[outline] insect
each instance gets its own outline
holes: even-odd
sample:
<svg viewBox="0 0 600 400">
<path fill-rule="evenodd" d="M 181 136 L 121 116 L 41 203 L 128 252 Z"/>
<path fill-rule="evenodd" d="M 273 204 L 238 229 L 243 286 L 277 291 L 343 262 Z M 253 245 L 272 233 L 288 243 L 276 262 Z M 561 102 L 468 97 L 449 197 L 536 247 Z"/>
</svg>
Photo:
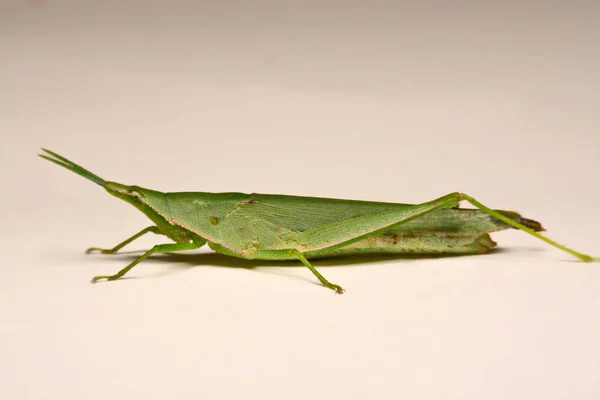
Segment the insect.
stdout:
<svg viewBox="0 0 600 400">
<path fill-rule="evenodd" d="M 98 251 L 104 254 L 112 254 L 146 233 L 165 235 L 174 242 L 156 245 L 114 275 L 96 276 L 91 281 L 119 279 L 139 263 L 154 253 L 159 253 L 197 249 L 206 244 L 215 251 L 224 255 L 247 259 L 272 260 L 299 260 L 315 275 L 322 285 L 343 294 L 342 287 L 329 281 L 314 268 L 309 259 L 343 255 L 383 253 L 453 254 L 457 255 L 484 254 L 496 245 L 488 234 L 510 228 L 519 229 L 586 262 L 600 260 L 568 248 L 538 233 L 545 230 L 539 222 L 522 217 L 518 213 L 491 209 L 466 194 L 456 192 L 422 204 L 406 204 L 263 194 L 188 192 L 165 193 L 140 187 L 106 181 L 75 163 L 47 149 L 42 149 L 45 153 L 41 157 L 72 171 L 101 186 L 112 195 L 129 203 L 144 213 L 154 223 L 110 249 L 90 248 L 87 253 Z M 467 201 L 477 209 L 458 208 L 460 201 Z"/>
</svg>

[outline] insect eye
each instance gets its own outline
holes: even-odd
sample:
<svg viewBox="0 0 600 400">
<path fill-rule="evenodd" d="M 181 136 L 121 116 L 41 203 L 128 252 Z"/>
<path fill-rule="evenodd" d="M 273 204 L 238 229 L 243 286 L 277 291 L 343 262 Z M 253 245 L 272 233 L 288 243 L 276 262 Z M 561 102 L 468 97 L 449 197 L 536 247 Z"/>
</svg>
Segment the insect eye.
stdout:
<svg viewBox="0 0 600 400">
<path fill-rule="evenodd" d="M 144 197 L 140 192 L 133 190 L 129 192 L 129 194 L 139 200 L 143 200 Z"/>
</svg>

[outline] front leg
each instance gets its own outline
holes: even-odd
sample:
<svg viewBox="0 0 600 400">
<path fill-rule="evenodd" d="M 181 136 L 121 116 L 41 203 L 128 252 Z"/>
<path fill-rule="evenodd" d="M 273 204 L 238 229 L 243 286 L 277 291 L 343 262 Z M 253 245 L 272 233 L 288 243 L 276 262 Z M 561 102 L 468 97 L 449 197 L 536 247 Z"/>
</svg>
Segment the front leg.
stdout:
<svg viewBox="0 0 600 400">
<path fill-rule="evenodd" d="M 104 254 L 112 254 L 116 252 L 131 242 L 147 233 L 151 232 L 157 234 L 163 234 L 157 226 L 151 226 L 142 230 L 136 234 L 122 242 L 117 245 L 111 249 L 105 249 L 94 247 L 86 249 L 86 254 L 93 253 L 91 252 L 98 251 Z"/>
<path fill-rule="evenodd" d="M 136 265 L 154 253 L 161 253 L 174 251 L 193 250 L 200 247 L 205 243 L 197 241 L 193 241 L 192 243 L 182 243 L 164 244 L 156 245 L 117 273 L 117 274 L 109 276 L 97 276 L 92 279 L 90 283 L 95 283 L 101 279 L 105 279 L 108 281 L 116 280 L 120 278 L 124 275 Z"/>
</svg>

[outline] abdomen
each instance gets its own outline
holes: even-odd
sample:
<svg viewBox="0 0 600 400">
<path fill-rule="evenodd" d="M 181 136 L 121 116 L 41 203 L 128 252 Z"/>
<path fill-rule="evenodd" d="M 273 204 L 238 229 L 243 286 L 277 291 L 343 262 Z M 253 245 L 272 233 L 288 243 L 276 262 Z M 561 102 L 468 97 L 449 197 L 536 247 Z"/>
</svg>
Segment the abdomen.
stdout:
<svg viewBox="0 0 600 400">
<path fill-rule="evenodd" d="M 319 252 L 315 254 L 307 253 L 308 258 L 315 258 L 335 256 L 343 256 L 361 254 L 421 254 L 425 255 L 446 254 L 464 255 L 469 254 L 484 254 L 497 245 L 488 234 L 451 236 L 447 235 L 423 234 L 411 234 L 399 232 L 387 232 L 382 234 L 370 237 L 337 249 Z"/>
</svg>

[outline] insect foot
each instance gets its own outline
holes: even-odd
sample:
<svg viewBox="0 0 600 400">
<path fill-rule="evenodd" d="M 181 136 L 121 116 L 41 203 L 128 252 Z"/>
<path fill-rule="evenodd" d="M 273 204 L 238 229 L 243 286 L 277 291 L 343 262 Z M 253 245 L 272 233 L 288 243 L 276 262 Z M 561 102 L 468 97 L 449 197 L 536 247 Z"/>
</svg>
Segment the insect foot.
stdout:
<svg viewBox="0 0 600 400">
<path fill-rule="evenodd" d="M 92 278 L 91 283 L 97 283 L 97 281 L 104 279 L 105 279 L 108 281 L 114 280 L 118 279 L 118 277 L 110 276 L 96 276 Z"/>
<path fill-rule="evenodd" d="M 335 291 L 337 295 L 338 294 L 342 294 L 346 291 L 340 286 L 335 284 L 330 284 L 328 287 L 326 284 L 326 287 Z"/>
<path fill-rule="evenodd" d="M 99 252 L 102 254 L 113 254 L 114 252 L 114 251 L 109 249 L 105 249 L 93 247 L 92 248 L 88 248 L 85 252 L 85 254 L 90 254 L 97 251 L 98 252 Z"/>
<path fill-rule="evenodd" d="M 600 258 L 593 257 L 586 255 L 582 255 L 581 259 L 585 262 L 599 262 L 600 260 Z"/>
</svg>

